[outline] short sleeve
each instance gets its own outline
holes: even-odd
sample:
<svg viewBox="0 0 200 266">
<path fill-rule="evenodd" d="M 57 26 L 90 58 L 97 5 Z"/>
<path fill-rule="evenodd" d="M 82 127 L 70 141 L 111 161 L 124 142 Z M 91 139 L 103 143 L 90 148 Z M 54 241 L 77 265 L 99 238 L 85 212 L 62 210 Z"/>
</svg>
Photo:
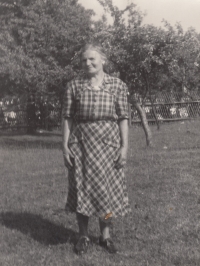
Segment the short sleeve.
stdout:
<svg viewBox="0 0 200 266">
<path fill-rule="evenodd" d="M 72 84 L 67 84 L 67 86 L 64 94 L 63 103 L 63 107 L 62 114 L 63 118 L 73 118 L 73 117 L 75 113 L 75 103 L 73 93 L 73 89 Z"/>
<path fill-rule="evenodd" d="M 125 83 L 121 83 L 119 89 L 118 94 L 116 98 L 116 113 L 118 117 L 118 120 L 124 119 L 128 119 L 129 118 L 128 109 L 128 89 Z"/>
</svg>

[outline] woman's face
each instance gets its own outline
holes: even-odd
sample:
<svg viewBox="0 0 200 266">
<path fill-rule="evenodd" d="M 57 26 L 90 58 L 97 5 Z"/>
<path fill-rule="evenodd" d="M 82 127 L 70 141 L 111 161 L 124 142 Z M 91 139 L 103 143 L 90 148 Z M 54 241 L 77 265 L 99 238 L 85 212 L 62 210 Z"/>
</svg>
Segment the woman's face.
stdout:
<svg viewBox="0 0 200 266">
<path fill-rule="evenodd" d="M 88 49 L 82 55 L 81 61 L 82 65 L 82 67 L 85 72 L 86 73 L 90 75 L 94 75 L 98 74 L 103 71 L 103 61 L 102 57 L 98 52 L 94 50 Z"/>
</svg>

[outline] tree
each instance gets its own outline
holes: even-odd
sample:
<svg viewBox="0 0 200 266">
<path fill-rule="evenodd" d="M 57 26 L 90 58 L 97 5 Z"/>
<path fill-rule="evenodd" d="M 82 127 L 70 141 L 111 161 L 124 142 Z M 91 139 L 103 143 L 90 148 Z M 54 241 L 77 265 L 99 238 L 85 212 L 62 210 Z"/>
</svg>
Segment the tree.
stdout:
<svg viewBox="0 0 200 266">
<path fill-rule="evenodd" d="M 182 92 L 186 89 L 187 91 L 196 90 L 198 89 L 200 82 L 199 71 L 198 66 L 200 62 L 200 40 L 199 35 L 193 28 L 189 28 L 185 33 L 182 27 L 179 23 L 173 28 L 170 24 L 165 21 L 165 26 L 167 30 L 166 33 L 167 38 L 166 39 L 166 45 L 163 54 L 165 58 L 164 59 L 168 67 L 169 76 L 170 76 L 172 80 L 175 85 L 176 90 Z"/>
<path fill-rule="evenodd" d="M 99 22 L 96 29 L 97 34 L 93 37 L 102 43 L 106 50 L 110 61 L 112 65 L 111 69 L 115 71 L 120 73 L 120 77 L 123 81 L 127 83 L 132 97 L 132 95 L 139 91 L 137 86 L 134 86 L 135 81 L 138 79 L 139 71 L 139 65 L 141 62 L 141 58 L 138 59 L 138 47 L 134 41 L 133 43 L 133 38 L 137 39 L 142 19 L 142 14 L 134 9 L 135 5 L 131 4 L 121 11 L 115 6 L 113 5 L 112 0 L 106 1 L 101 0 L 100 3 L 106 11 L 110 13 L 114 21 L 112 26 L 109 25 L 108 26 L 104 17 L 100 26 Z M 140 115 L 143 127 L 145 132 L 147 145 L 150 146 L 152 145 L 152 136 L 151 131 L 148 125 L 145 112 L 137 101 L 131 97 L 132 103 L 135 107 Z M 127 24 L 123 16 L 128 11 L 128 19 Z M 140 90 L 142 87 L 140 85 Z"/>
<path fill-rule="evenodd" d="M 1 26 L 0 42 L 1 40 L 0 51 L 1 55 L 0 62 L 0 72 L 1 82 L 0 86 L 4 88 L 1 92 L 1 96 L 6 93 L 19 94 L 23 93 L 34 94 L 52 93 L 57 97 L 62 98 L 63 86 L 76 74 L 77 68 L 73 60 L 76 54 L 80 49 L 83 44 L 89 37 L 91 33 L 91 19 L 93 11 L 85 9 L 75 1 L 69 0 L 38 0 L 34 1 L 28 0 L 19 0 L 15 4 L 11 0 L 5 14 L 0 14 Z"/>
<path fill-rule="evenodd" d="M 144 123 L 144 128 L 151 139 L 151 133 L 142 107 L 147 99 L 153 103 L 157 92 L 163 90 L 167 91 L 198 90 L 200 86 L 199 68 L 200 70 L 200 35 L 191 28 L 184 33 L 181 25 L 177 24 L 175 28 L 165 21 L 165 28 L 161 29 L 150 25 L 141 25 L 143 14 L 135 9 L 135 4 L 128 5 L 124 10 L 120 10 L 113 4 L 112 0 L 97 0 L 113 18 L 113 24 L 109 24 L 105 15 L 98 21 L 92 21 L 93 11 L 84 9 L 76 0 L 8 0 L 4 2 L 0 0 L 0 88 L 0 96 L 8 94 L 22 94 L 35 95 L 50 94 L 62 101 L 63 89 L 67 81 L 79 73 L 79 52 L 82 45 L 89 41 L 98 41 L 103 45 L 108 55 L 109 61 L 106 68 L 109 73 L 119 73 L 122 80 L 127 83 L 130 93 L 130 99 L 137 109 Z M 154 110 L 155 119 L 157 119 L 156 111 Z M 142 98 L 142 102 L 137 100 Z M 151 144 L 150 140 L 146 143 Z"/>
</svg>

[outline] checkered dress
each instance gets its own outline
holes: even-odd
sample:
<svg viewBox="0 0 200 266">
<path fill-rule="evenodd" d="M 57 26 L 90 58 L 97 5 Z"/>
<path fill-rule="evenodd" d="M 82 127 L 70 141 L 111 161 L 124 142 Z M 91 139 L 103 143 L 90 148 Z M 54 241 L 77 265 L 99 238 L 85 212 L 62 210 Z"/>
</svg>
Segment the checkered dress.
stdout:
<svg viewBox="0 0 200 266">
<path fill-rule="evenodd" d="M 116 156 L 117 152 L 120 147 L 120 136 L 119 127 L 117 122 L 121 119 L 128 119 L 127 94 L 127 87 L 121 80 L 109 76 L 105 74 L 103 82 L 98 90 L 92 88 L 87 80 L 81 78 L 71 81 L 68 85 L 65 93 L 64 102 L 63 115 L 65 119 L 69 118 L 73 118 L 73 129 L 68 141 L 68 145 L 74 156 L 74 168 L 68 172 L 69 186 L 66 208 L 67 211 L 77 212 L 87 216 L 94 215 L 100 217 L 112 212 L 113 217 L 122 216 L 130 212 L 130 207 L 128 201 L 128 197 L 126 185 L 126 181 L 123 168 L 118 170 L 115 167 L 114 160 Z"/>
</svg>

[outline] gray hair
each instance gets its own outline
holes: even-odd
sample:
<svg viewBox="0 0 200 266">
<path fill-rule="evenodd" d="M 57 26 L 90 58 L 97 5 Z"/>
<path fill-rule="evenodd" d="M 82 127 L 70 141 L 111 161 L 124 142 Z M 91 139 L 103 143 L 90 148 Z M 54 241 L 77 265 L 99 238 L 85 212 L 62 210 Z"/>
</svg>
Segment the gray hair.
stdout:
<svg viewBox="0 0 200 266">
<path fill-rule="evenodd" d="M 97 44 L 91 43 L 87 43 L 89 44 L 85 44 L 81 51 L 81 55 L 82 57 L 83 53 L 90 49 L 91 50 L 93 50 L 97 52 L 101 55 L 102 59 L 106 61 L 107 59 L 107 57 L 102 47 L 103 46 L 101 46 Z"/>
</svg>

